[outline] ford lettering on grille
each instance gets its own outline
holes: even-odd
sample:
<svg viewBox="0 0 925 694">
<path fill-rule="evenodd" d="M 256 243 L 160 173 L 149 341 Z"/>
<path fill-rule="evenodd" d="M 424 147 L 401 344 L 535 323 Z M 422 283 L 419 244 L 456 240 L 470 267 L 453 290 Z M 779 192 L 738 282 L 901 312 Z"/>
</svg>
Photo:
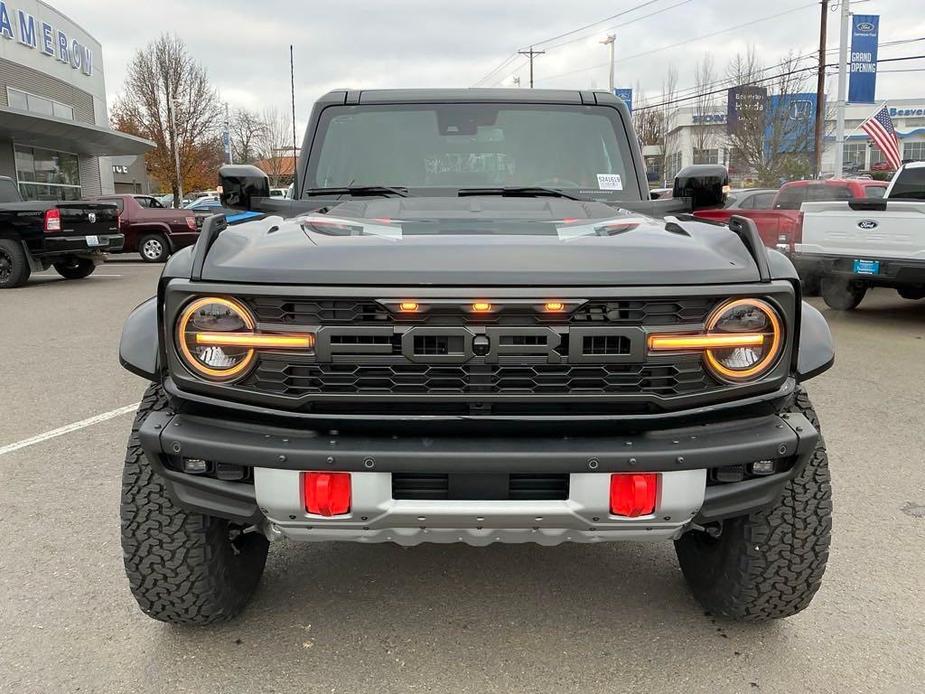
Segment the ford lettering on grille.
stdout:
<svg viewBox="0 0 925 694">
<path fill-rule="evenodd" d="M 318 362 L 336 362 L 359 357 L 400 356 L 412 363 L 431 364 L 461 364 L 474 361 L 492 364 L 518 358 L 554 364 L 566 362 L 575 364 L 637 362 L 644 361 L 645 332 L 639 327 L 610 327 L 540 326 L 520 327 L 498 326 L 468 326 L 462 327 L 414 326 L 352 327 L 331 326 L 319 328 L 316 337 L 315 354 Z"/>
</svg>

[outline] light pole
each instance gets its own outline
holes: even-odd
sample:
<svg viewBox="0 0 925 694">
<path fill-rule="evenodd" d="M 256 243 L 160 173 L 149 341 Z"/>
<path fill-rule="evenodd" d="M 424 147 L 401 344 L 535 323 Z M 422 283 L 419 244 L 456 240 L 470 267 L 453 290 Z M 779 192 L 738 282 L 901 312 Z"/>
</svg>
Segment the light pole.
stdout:
<svg viewBox="0 0 925 694">
<path fill-rule="evenodd" d="M 845 118 L 845 109 L 847 97 L 847 71 L 850 16 L 850 0 L 841 0 L 841 20 L 838 81 L 838 99 L 836 117 L 836 140 L 834 173 L 836 178 L 843 176 L 844 168 Z"/>
<path fill-rule="evenodd" d="M 175 167 L 175 172 L 177 183 L 177 196 L 174 202 L 175 208 L 179 208 L 183 197 L 183 190 L 182 181 L 180 173 L 180 158 L 179 154 L 175 111 L 176 107 L 176 100 L 171 97 L 168 85 L 167 94 L 167 100 L 171 130 L 171 136 Z"/>
<path fill-rule="evenodd" d="M 614 88 L 614 64 L 615 42 L 616 34 L 609 34 L 598 43 L 605 45 L 609 45 L 610 51 L 609 78 L 609 91 L 613 94 Z"/>
</svg>

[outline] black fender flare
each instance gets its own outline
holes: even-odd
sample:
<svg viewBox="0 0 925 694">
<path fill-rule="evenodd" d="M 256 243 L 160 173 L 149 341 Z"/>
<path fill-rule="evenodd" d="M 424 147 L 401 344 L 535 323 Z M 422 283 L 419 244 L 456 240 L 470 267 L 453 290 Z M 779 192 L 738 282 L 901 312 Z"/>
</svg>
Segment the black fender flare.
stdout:
<svg viewBox="0 0 925 694">
<path fill-rule="evenodd" d="M 139 305 L 132 311 L 124 324 L 119 347 L 119 362 L 125 369 L 150 381 L 158 380 L 159 360 L 158 304 L 157 297 L 153 297 Z"/>
<path fill-rule="evenodd" d="M 821 312 L 803 300 L 801 309 L 800 331 L 796 369 L 797 380 L 801 382 L 808 380 L 826 371 L 833 365 L 835 357 L 835 346 L 829 327 Z"/>
</svg>

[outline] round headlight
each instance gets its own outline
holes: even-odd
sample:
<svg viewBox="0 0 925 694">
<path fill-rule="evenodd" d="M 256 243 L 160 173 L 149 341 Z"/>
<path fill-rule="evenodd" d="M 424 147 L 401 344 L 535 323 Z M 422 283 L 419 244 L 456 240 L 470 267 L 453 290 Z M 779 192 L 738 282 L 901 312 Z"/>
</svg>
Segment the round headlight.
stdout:
<svg viewBox="0 0 925 694">
<path fill-rule="evenodd" d="M 740 381 L 753 379 L 767 372 L 775 363 L 781 352 L 783 343 L 782 324 L 776 310 L 767 302 L 755 299 L 741 299 L 728 302 L 717 308 L 708 319 L 706 328 L 709 335 L 737 335 L 753 339 L 754 344 L 708 349 L 705 354 L 707 362 L 713 372 L 721 378 L 730 381 Z"/>
<path fill-rule="evenodd" d="M 186 365 L 197 375 L 213 380 L 228 380 L 240 374 L 253 362 L 254 350 L 251 346 L 237 346 L 230 340 L 220 340 L 213 337 L 225 333 L 251 333 L 254 329 L 255 323 L 249 311 L 238 303 L 228 299 L 213 297 L 205 297 L 193 301 L 183 310 L 177 324 L 176 339 L 178 349 Z"/>
</svg>

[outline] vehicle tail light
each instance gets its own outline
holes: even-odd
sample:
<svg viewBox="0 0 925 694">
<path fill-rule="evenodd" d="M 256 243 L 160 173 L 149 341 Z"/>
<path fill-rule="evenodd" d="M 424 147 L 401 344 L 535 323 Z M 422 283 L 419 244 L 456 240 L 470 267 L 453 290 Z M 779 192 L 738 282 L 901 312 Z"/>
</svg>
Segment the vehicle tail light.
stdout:
<svg viewBox="0 0 925 694">
<path fill-rule="evenodd" d="M 45 233 L 54 232 L 59 232 L 62 228 L 60 211 L 56 208 L 46 210 L 44 217 L 44 229 Z"/>
<path fill-rule="evenodd" d="M 351 504 L 351 480 L 350 473 L 336 472 L 303 472 L 301 476 L 302 480 L 302 493 L 305 510 L 309 513 L 329 517 L 349 513 Z"/>
<path fill-rule="evenodd" d="M 655 510 L 659 483 L 659 473 L 631 473 L 627 474 L 611 474 L 610 493 L 610 514 L 627 517 L 636 517 L 653 514 Z"/>
<path fill-rule="evenodd" d="M 187 227 L 194 232 L 196 229 L 196 221 L 195 217 L 186 217 L 185 219 Z"/>
</svg>

